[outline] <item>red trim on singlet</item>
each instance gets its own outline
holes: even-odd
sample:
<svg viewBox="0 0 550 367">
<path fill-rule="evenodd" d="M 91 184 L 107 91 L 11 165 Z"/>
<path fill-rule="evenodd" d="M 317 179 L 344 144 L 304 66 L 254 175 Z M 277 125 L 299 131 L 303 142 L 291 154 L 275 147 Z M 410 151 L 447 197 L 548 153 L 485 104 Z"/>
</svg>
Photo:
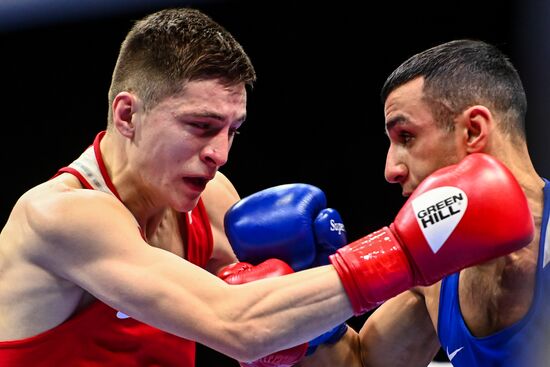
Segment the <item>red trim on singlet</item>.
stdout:
<svg viewBox="0 0 550 367">
<path fill-rule="evenodd" d="M 86 189 L 93 189 L 92 185 L 90 184 L 80 172 L 75 169 L 71 167 L 63 167 L 53 176 L 56 177 L 62 173 L 69 173 L 75 176 Z"/>
<path fill-rule="evenodd" d="M 108 187 L 115 196 L 122 202 L 122 200 L 110 178 L 103 160 L 100 148 L 100 142 L 104 135 L 105 135 L 106 131 L 100 131 L 96 136 L 93 143 L 94 153 L 101 173 Z"/>
</svg>

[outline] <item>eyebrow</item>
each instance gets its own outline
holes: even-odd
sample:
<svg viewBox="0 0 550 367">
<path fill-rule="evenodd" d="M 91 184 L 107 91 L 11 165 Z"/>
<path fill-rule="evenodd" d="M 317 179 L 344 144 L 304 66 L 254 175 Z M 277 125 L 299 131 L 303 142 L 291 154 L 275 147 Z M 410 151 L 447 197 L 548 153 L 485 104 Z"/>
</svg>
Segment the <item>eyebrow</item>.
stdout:
<svg viewBox="0 0 550 367">
<path fill-rule="evenodd" d="M 409 120 L 403 115 L 400 114 L 395 116 L 386 122 L 385 130 L 386 136 L 390 130 L 394 129 L 396 125 L 405 125 L 409 123 Z"/>
<path fill-rule="evenodd" d="M 205 111 L 207 112 L 191 113 L 184 113 L 178 116 L 183 117 L 205 118 L 214 119 L 220 121 L 225 121 L 225 120 L 224 116 L 213 112 Z M 246 113 L 242 116 L 231 123 L 243 123 L 246 119 Z"/>
</svg>

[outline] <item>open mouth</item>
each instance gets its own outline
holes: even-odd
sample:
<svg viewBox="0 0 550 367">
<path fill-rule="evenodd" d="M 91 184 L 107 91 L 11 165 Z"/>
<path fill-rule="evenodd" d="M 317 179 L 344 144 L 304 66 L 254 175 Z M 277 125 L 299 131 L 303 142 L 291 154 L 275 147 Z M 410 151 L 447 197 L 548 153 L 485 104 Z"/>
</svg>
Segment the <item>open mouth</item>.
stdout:
<svg viewBox="0 0 550 367">
<path fill-rule="evenodd" d="M 183 179 L 185 182 L 192 190 L 197 191 L 202 191 L 205 189 L 206 185 L 209 181 L 210 180 L 200 177 L 188 177 Z"/>
</svg>

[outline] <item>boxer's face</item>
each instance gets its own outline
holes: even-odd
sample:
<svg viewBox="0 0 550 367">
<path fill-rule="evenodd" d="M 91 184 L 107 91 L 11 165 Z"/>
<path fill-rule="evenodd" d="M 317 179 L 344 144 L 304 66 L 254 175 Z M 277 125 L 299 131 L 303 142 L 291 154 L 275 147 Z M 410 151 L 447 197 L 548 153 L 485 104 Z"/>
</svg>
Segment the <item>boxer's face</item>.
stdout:
<svg viewBox="0 0 550 367">
<path fill-rule="evenodd" d="M 132 117 L 136 127 L 130 152 L 136 169 L 140 174 L 140 180 L 148 188 L 144 191 L 152 196 L 147 199 L 157 203 L 165 204 L 179 211 L 190 211 L 196 204 L 207 183 L 214 177 L 218 169 L 227 162 L 229 152 L 235 133 L 244 121 L 246 114 L 246 92 L 244 84 L 228 87 L 215 80 L 189 81 L 181 94 L 164 99 L 148 111 L 141 109 Z"/>
<path fill-rule="evenodd" d="M 460 161 L 466 154 L 462 147 L 460 135 L 455 131 L 449 131 L 439 126 L 436 122 L 428 104 L 422 100 L 422 94 L 423 78 L 417 78 L 397 88 L 390 93 L 385 103 L 385 111 L 386 131 L 390 141 L 390 146 L 388 150 L 385 169 L 385 179 L 391 183 L 399 183 L 402 187 L 403 196 L 409 196 L 422 180 L 437 169 Z"/>
</svg>

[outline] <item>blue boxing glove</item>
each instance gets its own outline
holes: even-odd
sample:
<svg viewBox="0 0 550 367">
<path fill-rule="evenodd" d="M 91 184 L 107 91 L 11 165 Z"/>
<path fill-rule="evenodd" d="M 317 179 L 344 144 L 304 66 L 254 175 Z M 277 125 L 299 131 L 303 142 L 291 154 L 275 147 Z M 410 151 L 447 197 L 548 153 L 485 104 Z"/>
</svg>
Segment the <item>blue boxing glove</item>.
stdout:
<svg viewBox="0 0 550 367">
<path fill-rule="evenodd" d="M 238 259 L 256 265 L 270 258 L 277 258 L 287 263 L 296 271 L 330 263 L 328 256 L 347 243 L 346 231 L 339 213 L 334 209 L 328 208 L 325 193 L 317 187 L 307 184 L 296 183 L 272 187 L 253 194 L 239 201 L 229 209 L 225 216 L 225 231 Z M 346 324 L 342 324 L 309 342 L 308 355 L 312 353 L 319 344 L 326 343 L 334 343 L 342 337 L 347 329 Z"/>
<path fill-rule="evenodd" d="M 225 216 L 225 228 L 226 234 L 239 260 L 255 264 L 262 262 L 270 258 L 277 258 L 284 261 L 297 271 L 320 265 L 329 264 L 328 256 L 347 243 L 346 232 L 339 214 L 336 210 L 326 208 L 327 204 L 325 195 L 321 189 L 311 185 L 298 183 L 276 186 L 260 191 L 240 200 L 229 209 Z"/>
<path fill-rule="evenodd" d="M 315 236 L 316 254 L 314 262 L 307 268 L 322 265 L 326 265 L 330 264 L 329 256 L 333 254 L 338 249 L 347 243 L 346 231 L 340 215 L 335 209 L 329 208 L 325 208 L 318 213 L 313 223 L 313 231 Z"/>
</svg>

